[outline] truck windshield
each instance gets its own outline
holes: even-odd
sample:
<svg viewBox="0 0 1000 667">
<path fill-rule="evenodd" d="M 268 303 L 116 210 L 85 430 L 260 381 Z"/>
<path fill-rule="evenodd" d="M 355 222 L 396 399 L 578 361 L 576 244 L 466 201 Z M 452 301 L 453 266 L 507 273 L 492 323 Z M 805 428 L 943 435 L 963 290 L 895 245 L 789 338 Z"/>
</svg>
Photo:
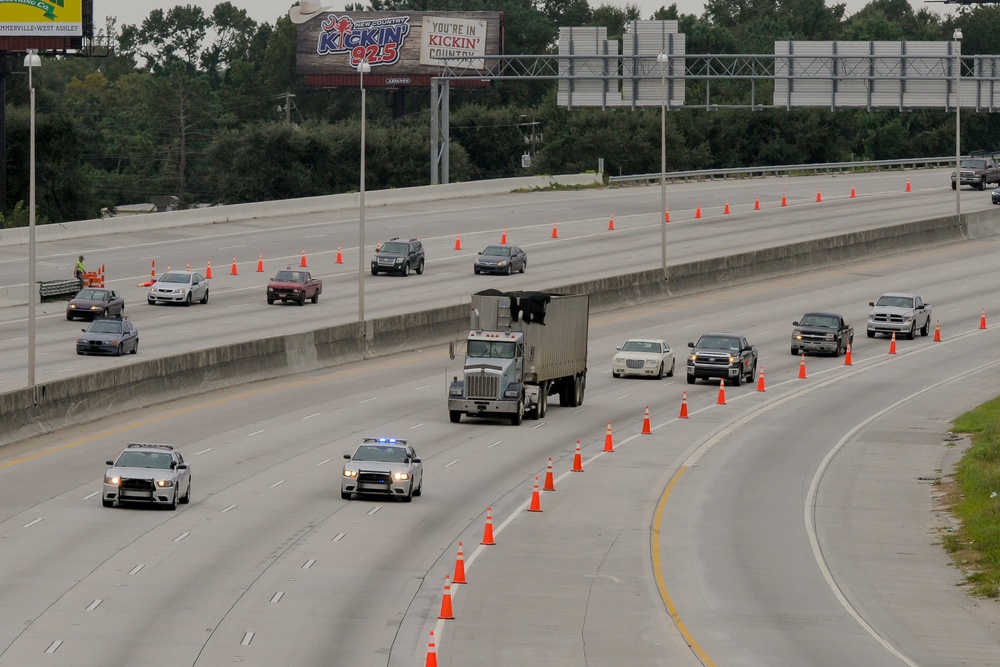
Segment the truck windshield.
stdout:
<svg viewBox="0 0 1000 667">
<path fill-rule="evenodd" d="M 839 322 L 837 318 L 821 315 L 812 315 L 806 314 L 800 322 L 800 326 L 810 326 L 834 328 L 835 329 L 839 327 Z"/>
<path fill-rule="evenodd" d="M 275 275 L 275 280 L 281 282 L 304 282 L 304 275 L 302 272 L 290 271 L 280 271 Z"/>
<path fill-rule="evenodd" d="M 977 159 L 968 159 L 966 160 L 962 160 L 961 164 L 962 168 L 977 169 L 986 169 L 986 164 L 985 160 Z"/>
<path fill-rule="evenodd" d="M 467 356 L 471 358 L 497 358 L 514 359 L 517 345 L 513 342 L 487 341 L 474 340 L 468 342 L 467 351 Z"/>
<path fill-rule="evenodd" d="M 715 336 L 704 336 L 697 342 L 697 347 L 704 349 L 722 350 L 739 351 L 740 347 L 738 338 Z"/>
<path fill-rule="evenodd" d="M 912 297 L 888 296 L 883 296 L 877 302 L 875 306 L 908 308 L 913 308 L 913 301 Z"/>
</svg>

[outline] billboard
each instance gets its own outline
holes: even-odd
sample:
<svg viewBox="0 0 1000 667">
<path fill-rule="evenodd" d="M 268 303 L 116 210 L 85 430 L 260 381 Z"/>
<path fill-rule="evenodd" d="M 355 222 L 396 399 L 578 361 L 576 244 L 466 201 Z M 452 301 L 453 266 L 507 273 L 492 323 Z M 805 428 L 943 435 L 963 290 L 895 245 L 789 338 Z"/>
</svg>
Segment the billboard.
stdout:
<svg viewBox="0 0 1000 667">
<path fill-rule="evenodd" d="M 83 0 L 0 0 L 0 37 L 78 37 L 83 35 Z"/>
<path fill-rule="evenodd" d="M 367 74 L 365 81 L 376 85 L 425 84 L 440 72 L 440 58 L 450 58 L 449 64 L 483 70 L 489 66 L 489 56 L 502 55 L 502 16 L 501 12 L 349 12 L 321 11 L 297 25 L 297 72 L 313 83 L 320 84 L 342 81 L 345 76 L 357 77 L 357 65 L 365 59 L 371 67 L 371 79 Z"/>
</svg>

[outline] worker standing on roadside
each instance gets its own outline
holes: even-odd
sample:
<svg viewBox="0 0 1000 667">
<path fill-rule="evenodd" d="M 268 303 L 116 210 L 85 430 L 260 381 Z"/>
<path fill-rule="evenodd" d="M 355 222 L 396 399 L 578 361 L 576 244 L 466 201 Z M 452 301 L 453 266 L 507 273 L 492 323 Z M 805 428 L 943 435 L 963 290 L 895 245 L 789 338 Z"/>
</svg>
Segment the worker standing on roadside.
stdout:
<svg viewBox="0 0 1000 667">
<path fill-rule="evenodd" d="M 81 290 L 84 286 L 84 275 L 85 271 L 84 264 L 84 256 L 80 255 L 75 265 L 74 272 L 75 277 L 79 281 Z"/>
</svg>

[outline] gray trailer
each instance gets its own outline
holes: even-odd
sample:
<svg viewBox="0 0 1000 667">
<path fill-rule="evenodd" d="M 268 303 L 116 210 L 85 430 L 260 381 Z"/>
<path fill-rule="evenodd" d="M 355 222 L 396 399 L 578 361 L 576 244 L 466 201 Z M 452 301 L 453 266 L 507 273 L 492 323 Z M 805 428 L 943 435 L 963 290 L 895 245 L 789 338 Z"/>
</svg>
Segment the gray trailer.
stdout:
<svg viewBox="0 0 1000 667">
<path fill-rule="evenodd" d="M 558 395 L 561 406 L 575 407 L 583 404 L 586 379 L 589 313 L 589 294 L 573 295 L 539 292 L 486 290 L 472 295 L 470 329 L 466 342 L 466 356 L 462 377 L 455 376 L 449 386 L 449 414 L 452 422 L 458 423 L 463 416 L 508 418 L 515 425 L 519 425 L 525 415 L 533 419 L 544 418 L 550 396 Z"/>
</svg>

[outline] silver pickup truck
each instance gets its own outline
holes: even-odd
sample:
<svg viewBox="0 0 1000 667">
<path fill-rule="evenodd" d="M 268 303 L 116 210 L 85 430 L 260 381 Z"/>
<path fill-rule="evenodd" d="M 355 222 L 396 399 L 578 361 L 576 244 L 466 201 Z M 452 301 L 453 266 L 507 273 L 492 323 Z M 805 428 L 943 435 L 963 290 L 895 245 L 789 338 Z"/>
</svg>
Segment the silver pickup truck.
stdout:
<svg viewBox="0 0 1000 667">
<path fill-rule="evenodd" d="M 933 308 L 924 302 L 920 295 L 909 293 L 884 293 L 877 301 L 868 303 L 872 308 L 868 316 L 867 325 L 867 337 L 874 338 L 877 333 L 891 334 L 896 333 L 912 340 L 919 329 L 921 336 L 928 336 Z"/>
</svg>

